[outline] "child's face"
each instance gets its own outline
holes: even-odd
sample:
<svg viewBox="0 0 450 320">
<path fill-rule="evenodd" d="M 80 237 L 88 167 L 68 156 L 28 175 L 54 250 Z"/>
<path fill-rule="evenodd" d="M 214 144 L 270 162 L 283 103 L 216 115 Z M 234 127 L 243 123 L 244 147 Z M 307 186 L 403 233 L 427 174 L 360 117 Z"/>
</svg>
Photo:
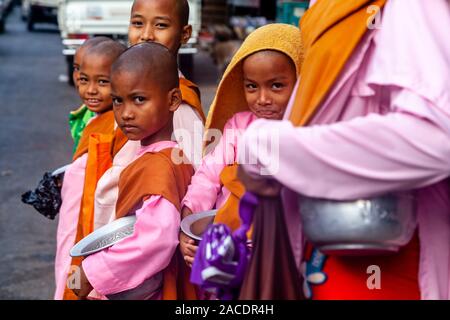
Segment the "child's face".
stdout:
<svg viewBox="0 0 450 320">
<path fill-rule="evenodd" d="M 192 33 L 192 27 L 189 25 L 183 26 L 181 22 L 181 18 L 176 6 L 175 1 L 159 0 L 135 0 L 131 14 L 131 18 L 128 35 L 130 45 L 133 45 L 144 42 L 156 42 L 161 44 L 168 48 L 172 53 L 176 55 L 181 45 L 187 43 Z"/>
<path fill-rule="evenodd" d="M 74 83 L 76 88 L 78 89 L 78 84 L 79 74 L 81 63 L 83 59 L 85 51 L 85 47 L 81 46 L 82 47 L 79 47 L 74 56 L 73 65 L 73 75 L 72 73 Z"/>
<path fill-rule="evenodd" d="M 249 109 L 259 118 L 278 120 L 282 119 L 296 81 L 296 71 L 295 66 L 288 56 L 282 53 L 274 51 L 263 51 L 254 54 L 245 59 L 243 64 L 244 82 L 244 90 Z"/>
<path fill-rule="evenodd" d="M 80 74 L 78 83 L 79 87 L 79 92 L 84 104 L 93 112 L 100 113 L 110 110 L 112 107 L 111 88 L 110 81 L 110 71 L 112 60 L 104 55 L 94 54 L 85 54 L 80 67 Z"/>
<path fill-rule="evenodd" d="M 119 71 L 112 74 L 112 86 L 113 108 L 116 121 L 119 127 L 130 140 L 141 140 L 141 145 L 147 145 L 152 143 L 152 141 L 158 141 L 158 135 L 172 120 L 172 113 L 177 109 L 181 102 L 181 94 L 178 88 L 170 91 L 163 90 L 160 85 L 154 81 L 148 79 L 148 77 L 143 77 L 134 72 Z M 171 131 L 168 138 L 170 140 Z"/>
</svg>

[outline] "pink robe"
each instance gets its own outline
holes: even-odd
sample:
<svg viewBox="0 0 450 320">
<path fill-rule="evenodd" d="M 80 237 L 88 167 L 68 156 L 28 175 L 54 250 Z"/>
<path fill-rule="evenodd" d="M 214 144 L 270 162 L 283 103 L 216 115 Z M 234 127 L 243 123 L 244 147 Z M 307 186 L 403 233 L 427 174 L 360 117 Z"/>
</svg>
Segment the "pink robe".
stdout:
<svg viewBox="0 0 450 320">
<path fill-rule="evenodd" d="M 146 282 L 152 282 L 150 286 L 154 289 L 161 286 L 160 272 L 168 266 L 178 245 L 178 240 L 180 224 L 180 213 L 172 203 L 160 196 L 150 196 L 136 212 L 137 219 L 133 235 L 104 250 L 89 256 L 83 261 L 82 266 L 90 283 L 96 292 L 104 296 L 119 293 L 139 286 Z M 140 149 L 137 158 L 148 152 L 156 152 L 168 148 L 177 147 L 177 143 L 170 141 L 162 141 Z M 149 298 L 159 298 L 161 292 L 157 292 L 149 296 Z"/>
<path fill-rule="evenodd" d="M 76 236 L 81 200 L 83 192 L 86 164 L 88 155 L 84 154 L 72 163 L 66 170 L 64 176 L 64 180 L 61 193 L 62 199 L 62 203 L 59 214 L 59 219 L 57 231 L 57 247 L 55 261 L 55 279 L 56 287 L 54 299 L 59 300 L 63 299 L 64 291 L 66 286 L 67 276 L 70 271 L 70 266 L 72 259 L 69 254 L 70 249 L 73 247 Z"/>
<path fill-rule="evenodd" d="M 300 264 L 303 245 L 296 193 L 312 196 L 339 199 L 350 199 L 373 196 L 399 190 L 418 189 L 418 217 L 420 244 L 419 281 L 422 299 L 450 299 L 450 191 L 448 177 L 450 173 L 450 42 L 447 34 L 450 29 L 450 5 L 448 1 L 397 0 L 387 2 L 383 10 L 381 27 L 368 33 L 355 51 L 338 80 L 308 127 L 293 127 L 289 121 L 276 121 L 258 120 L 249 127 L 242 140 L 242 151 L 258 162 L 244 166 L 248 172 L 258 174 L 264 169 L 270 169 L 270 164 L 276 163 L 272 176 L 286 186 L 284 194 L 289 231 L 296 259 Z M 256 146 L 266 143 L 269 137 L 274 135 L 279 136 L 279 154 L 260 155 Z"/>
<path fill-rule="evenodd" d="M 220 175 L 225 166 L 234 164 L 237 160 L 238 149 L 238 145 L 244 131 L 257 117 L 250 111 L 236 113 L 232 118 L 228 120 L 224 127 L 223 134 L 218 144 L 213 151 L 204 157 L 200 166 L 192 178 L 191 183 L 185 196 L 182 202 L 182 206 L 186 206 L 194 212 L 198 212 L 210 210 L 213 208 L 220 208 L 226 201 L 231 193 L 220 183 Z"/>
</svg>

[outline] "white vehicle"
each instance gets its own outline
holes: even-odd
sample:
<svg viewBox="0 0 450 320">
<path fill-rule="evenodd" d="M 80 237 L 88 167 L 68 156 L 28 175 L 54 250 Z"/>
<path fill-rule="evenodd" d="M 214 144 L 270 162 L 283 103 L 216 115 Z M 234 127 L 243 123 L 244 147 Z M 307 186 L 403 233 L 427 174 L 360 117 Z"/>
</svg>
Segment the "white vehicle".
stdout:
<svg viewBox="0 0 450 320">
<path fill-rule="evenodd" d="M 68 65 L 68 77 L 70 82 L 72 81 L 73 61 L 73 56 L 76 50 L 86 39 L 96 36 L 107 36 L 127 43 L 128 28 L 130 20 L 131 9 L 133 0 L 59 0 L 58 23 L 62 39 L 63 47 L 63 53 L 66 57 Z M 190 15 L 189 22 L 193 28 L 193 34 L 188 44 L 180 49 L 183 58 L 180 60 L 192 66 L 192 55 L 197 52 L 196 45 L 198 41 L 198 35 L 201 25 L 201 0 L 189 0 L 190 10 Z"/>
<path fill-rule="evenodd" d="M 58 6 L 59 0 L 22 0 L 22 7 L 21 9 L 22 19 L 27 22 L 27 29 L 31 32 L 34 28 L 35 23 L 40 22 L 44 22 L 57 23 L 57 16 Z"/>
</svg>

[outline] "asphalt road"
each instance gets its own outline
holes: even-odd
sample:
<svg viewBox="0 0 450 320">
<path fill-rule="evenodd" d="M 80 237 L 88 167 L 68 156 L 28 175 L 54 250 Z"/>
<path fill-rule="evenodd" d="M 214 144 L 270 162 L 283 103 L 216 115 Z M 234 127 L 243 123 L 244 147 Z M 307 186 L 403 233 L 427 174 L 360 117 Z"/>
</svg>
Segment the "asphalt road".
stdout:
<svg viewBox="0 0 450 320">
<path fill-rule="evenodd" d="M 0 35 L 0 276 L 0 299 L 49 299 L 53 298 L 54 284 L 53 266 L 55 249 L 57 220 L 52 221 L 42 216 L 30 206 L 21 203 L 20 197 L 22 193 L 36 186 L 45 171 L 49 171 L 70 162 L 72 144 L 67 124 L 68 112 L 79 105 L 79 99 L 74 89 L 60 78 L 67 72 L 58 30 L 56 26 L 43 24 L 36 25 L 36 31 L 31 33 L 26 31 L 25 23 L 21 21 L 18 8 L 7 18 L 6 32 Z M 195 65 L 202 65 L 201 74 L 194 72 L 194 79 L 201 87 L 204 105 L 208 107 L 213 97 L 217 78 L 217 73 L 208 56 L 204 54 L 196 57 Z"/>
</svg>

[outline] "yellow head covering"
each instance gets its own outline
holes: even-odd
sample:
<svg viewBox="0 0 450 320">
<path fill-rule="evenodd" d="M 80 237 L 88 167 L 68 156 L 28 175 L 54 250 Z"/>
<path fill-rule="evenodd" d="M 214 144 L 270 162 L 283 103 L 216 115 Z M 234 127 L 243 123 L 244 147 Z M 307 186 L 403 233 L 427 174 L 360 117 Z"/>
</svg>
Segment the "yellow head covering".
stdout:
<svg viewBox="0 0 450 320">
<path fill-rule="evenodd" d="M 248 36 L 234 56 L 226 70 L 219 85 L 216 95 L 209 111 L 206 123 L 206 129 L 216 128 L 222 131 L 226 121 L 230 119 L 236 113 L 249 110 L 245 97 L 242 64 L 243 60 L 254 53 L 265 50 L 273 50 L 281 52 L 290 57 L 296 66 L 297 74 L 300 73 L 302 62 L 302 44 L 300 31 L 297 27 L 286 24 L 270 24 L 257 29 Z"/>
</svg>

